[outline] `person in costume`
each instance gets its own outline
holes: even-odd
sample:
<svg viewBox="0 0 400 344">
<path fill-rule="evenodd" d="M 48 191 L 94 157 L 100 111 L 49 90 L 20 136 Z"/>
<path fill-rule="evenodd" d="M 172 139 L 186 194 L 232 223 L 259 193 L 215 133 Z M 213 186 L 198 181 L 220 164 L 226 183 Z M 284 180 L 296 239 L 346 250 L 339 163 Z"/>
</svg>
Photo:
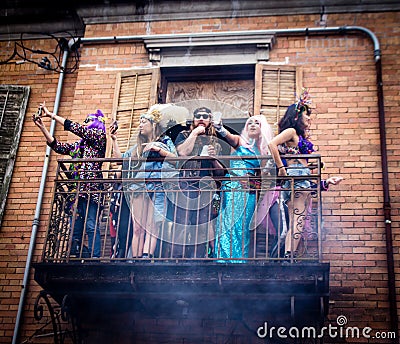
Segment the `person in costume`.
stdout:
<svg viewBox="0 0 400 344">
<path fill-rule="evenodd" d="M 221 153 L 221 142 L 226 140 L 228 133 L 226 129 L 220 126 L 214 128 L 212 110 L 206 107 L 199 107 L 193 111 L 193 121 L 189 130 L 180 131 L 175 141 L 179 156 L 188 158 L 180 167 L 179 191 L 176 198 L 174 212 L 174 231 L 172 257 L 177 258 L 204 258 L 212 254 L 214 239 L 213 226 L 218 206 L 218 181 L 213 177 L 224 176 L 224 168 L 216 157 Z"/>
<path fill-rule="evenodd" d="M 161 106 L 157 104 L 140 116 L 139 129 L 135 145 L 122 154 L 119 148 L 115 129 L 111 131 L 111 135 L 113 146 L 113 156 L 124 159 L 122 171 L 124 194 L 130 207 L 132 216 L 134 220 L 134 229 L 131 250 L 133 258 L 153 258 L 161 225 L 165 222 L 167 210 L 167 203 L 162 181 L 163 177 L 170 178 L 175 172 L 175 167 L 173 163 L 163 160 L 163 158 L 172 158 L 178 156 L 175 147 L 170 137 L 164 134 L 164 129 L 161 123 L 163 115 Z M 143 162 L 136 159 L 145 159 Z"/>
<path fill-rule="evenodd" d="M 222 182 L 221 191 L 221 209 L 216 224 L 215 258 L 221 258 L 221 262 L 241 263 L 247 261 L 243 258 L 249 258 L 250 228 L 256 207 L 257 199 L 257 193 L 261 185 L 260 167 L 264 165 L 259 157 L 269 155 L 268 143 L 274 138 L 272 130 L 264 115 L 256 115 L 247 119 L 241 136 L 229 133 L 227 137 L 234 149 L 232 156 L 241 159 L 232 159 L 230 163 L 229 172 L 224 176 L 231 179 Z"/>
<path fill-rule="evenodd" d="M 70 156 L 75 159 L 105 158 L 106 140 L 105 118 L 103 114 L 100 110 L 93 114 L 89 114 L 82 124 L 64 118 L 49 111 L 43 102 L 40 106 L 41 110 L 39 116 L 34 115 L 33 119 L 36 126 L 39 128 L 46 139 L 48 146 L 57 153 Z M 97 192 L 103 189 L 102 183 L 93 182 L 81 182 L 79 185 L 79 196 L 77 200 L 70 198 L 70 204 L 76 207 L 76 218 L 71 220 L 72 234 L 72 245 L 70 255 L 82 256 L 84 248 L 83 244 L 84 238 L 84 233 L 86 233 L 88 238 L 88 253 L 90 257 L 100 257 L 101 251 L 101 244 L 100 229 L 98 225 L 98 220 L 102 204 L 101 193 Z M 102 161 L 89 162 L 91 161 L 71 164 L 71 169 L 69 175 L 71 179 L 79 180 L 102 179 Z M 82 139 L 73 143 L 62 143 L 50 134 L 42 120 L 43 117 L 49 117 L 64 126 L 64 130 L 70 131 Z M 72 214 L 74 209 L 69 209 Z"/>
<path fill-rule="evenodd" d="M 288 190 L 282 191 L 284 201 L 288 207 L 290 223 L 285 241 L 285 257 L 290 258 L 294 256 L 301 238 L 306 220 L 310 203 L 310 188 L 314 187 L 309 179 L 305 178 L 311 174 L 307 159 L 296 155 L 312 154 L 315 151 L 313 143 L 309 140 L 309 131 L 311 123 L 311 102 L 308 90 L 304 88 L 296 103 L 288 107 L 285 114 L 280 121 L 278 125 L 279 129 L 279 133 L 269 144 L 269 148 L 276 165 L 278 172 L 278 177 L 293 176 L 301 176 L 305 177 L 294 181 L 294 188 L 296 191 L 292 198 L 290 189 L 291 185 L 288 179 L 281 187 Z M 321 189 L 323 190 L 328 188 L 330 184 L 336 185 L 344 178 L 340 177 L 331 177 L 321 183 Z M 293 155 L 293 158 L 282 159 L 280 154 L 289 155 Z"/>
</svg>

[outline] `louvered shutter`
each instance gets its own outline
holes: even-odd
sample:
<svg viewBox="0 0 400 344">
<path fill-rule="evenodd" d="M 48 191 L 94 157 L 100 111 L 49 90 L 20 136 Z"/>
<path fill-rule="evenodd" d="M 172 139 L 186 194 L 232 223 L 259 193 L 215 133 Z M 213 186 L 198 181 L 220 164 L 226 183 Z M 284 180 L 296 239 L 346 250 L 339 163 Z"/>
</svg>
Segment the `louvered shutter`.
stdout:
<svg viewBox="0 0 400 344">
<path fill-rule="evenodd" d="M 296 96 L 296 90 L 300 90 L 301 80 L 301 69 L 293 66 L 275 66 L 259 64 L 256 66 L 255 87 L 255 114 L 260 113 L 265 115 L 269 124 L 273 127 L 275 133 L 277 133 L 277 124 L 284 114 L 288 106 L 294 103 Z"/>
<path fill-rule="evenodd" d="M 6 202 L 9 186 L 11 179 L 21 134 L 24 119 L 30 90 L 30 87 L 17 86 L 0 85 L 0 192 L 0 227 L 2 220 Z"/>
<path fill-rule="evenodd" d="M 149 107 L 157 102 L 157 93 L 159 81 L 159 68 L 152 68 L 123 72 L 118 75 L 114 99 L 113 116 L 118 122 L 118 142 L 121 152 L 125 152 L 129 148 L 136 142 L 136 137 L 138 132 L 139 118 L 142 113 L 146 111 Z"/>
</svg>

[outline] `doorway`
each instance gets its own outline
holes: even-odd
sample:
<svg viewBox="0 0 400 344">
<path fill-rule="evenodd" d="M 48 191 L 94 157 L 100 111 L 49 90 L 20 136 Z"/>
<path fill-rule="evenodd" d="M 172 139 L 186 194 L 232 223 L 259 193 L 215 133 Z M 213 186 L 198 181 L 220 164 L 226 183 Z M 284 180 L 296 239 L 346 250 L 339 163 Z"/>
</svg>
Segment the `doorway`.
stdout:
<svg viewBox="0 0 400 344">
<path fill-rule="evenodd" d="M 210 108 L 212 112 L 221 112 L 224 126 L 233 133 L 240 134 L 246 120 L 252 113 L 254 107 L 255 69 L 255 65 L 234 65 L 230 66 L 177 67 L 161 68 L 161 74 L 160 101 L 164 103 L 174 103 L 187 108 L 191 115 L 196 108 L 203 106 Z"/>
</svg>

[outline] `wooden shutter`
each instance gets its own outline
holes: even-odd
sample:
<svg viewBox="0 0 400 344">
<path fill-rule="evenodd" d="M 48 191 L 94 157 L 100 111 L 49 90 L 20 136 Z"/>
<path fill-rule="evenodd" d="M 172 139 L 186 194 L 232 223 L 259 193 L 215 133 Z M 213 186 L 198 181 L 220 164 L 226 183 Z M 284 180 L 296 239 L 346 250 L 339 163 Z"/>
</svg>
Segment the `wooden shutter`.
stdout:
<svg viewBox="0 0 400 344">
<path fill-rule="evenodd" d="M 273 127 L 276 134 L 277 132 L 277 125 L 280 119 L 284 114 L 288 106 L 294 103 L 296 96 L 301 88 L 301 69 L 293 66 L 275 66 L 260 64 L 256 65 L 255 86 L 255 92 L 254 113 L 256 114 L 260 113 L 265 115 L 269 124 Z"/>
<path fill-rule="evenodd" d="M 129 148 L 136 142 L 136 137 L 138 132 L 139 118 L 142 113 L 148 110 L 149 107 L 157 102 L 157 93 L 159 81 L 159 68 L 152 68 L 150 69 L 143 69 L 123 72 L 118 75 L 114 98 L 113 113 L 113 120 L 118 120 L 118 142 L 121 152 L 125 152 Z"/>
<path fill-rule="evenodd" d="M 30 87 L 18 86 L 0 85 L 0 193 L 0 227 L 3 216 L 10 182 L 12 175 L 23 124 L 30 90 Z"/>
</svg>

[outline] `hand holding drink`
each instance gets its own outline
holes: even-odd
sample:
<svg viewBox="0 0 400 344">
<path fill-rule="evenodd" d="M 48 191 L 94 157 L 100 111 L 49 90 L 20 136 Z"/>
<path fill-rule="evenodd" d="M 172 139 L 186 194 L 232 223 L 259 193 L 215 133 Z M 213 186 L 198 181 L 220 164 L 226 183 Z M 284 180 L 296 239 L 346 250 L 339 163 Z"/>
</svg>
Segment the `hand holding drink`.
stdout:
<svg viewBox="0 0 400 344">
<path fill-rule="evenodd" d="M 222 124 L 222 113 L 220 112 L 216 112 L 212 114 L 212 122 L 213 126 L 217 129 L 221 128 Z"/>
<path fill-rule="evenodd" d="M 225 137 L 228 135 L 228 131 L 223 127 L 222 122 L 222 113 L 220 112 L 214 112 L 212 116 L 212 125 L 214 126 L 215 130 L 220 136 Z"/>
</svg>

